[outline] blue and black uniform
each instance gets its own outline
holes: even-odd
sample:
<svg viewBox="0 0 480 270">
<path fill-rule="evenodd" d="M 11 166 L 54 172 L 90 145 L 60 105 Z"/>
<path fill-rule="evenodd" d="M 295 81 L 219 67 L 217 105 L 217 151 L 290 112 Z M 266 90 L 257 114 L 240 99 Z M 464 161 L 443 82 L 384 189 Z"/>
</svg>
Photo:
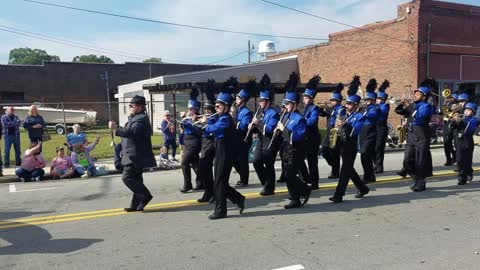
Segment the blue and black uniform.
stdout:
<svg viewBox="0 0 480 270">
<path fill-rule="evenodd" d="M 202 139 L 198 170 L 200 178 L 200 180 L 204 185 L 205 190 L 202 198 L 197 201 L 202 202 L 208 202 L 212 198 L 214 194 L 213 186 L 214 184 L 213 171 L 212 169 L 215 156 L 214 139 L 215 137 L 213 133 L 207 132 L 205 128 L 202 134 Z M 212 117 L 211 122 L 215 122 L 216 117 Z"/>
<path fill-rule="evenodd" d="M 379 110 L 376 105 L 370 103 L 365 109 L 363 113 L 365 119 L 361 130 L 360 137 L 360 147 L 361 161 L 364 172 L 363 180 L 367 183 L 377 181 L 374 173 L 374 168 L 375 150 L 377 135 L 376 127 L 377 119 L 379 115 Z"/>
<path fill-rule="evenodd" d="M 184 132 L 184 147 L 181 164 L 184 178 L 184 185 L 181 191 L 186 192 L 192 189 L 191 172 L 192 167 L 196 175 L 196 189 L 203 189 L 203 184 L 200 179 L 198 171 L 199 155 L 201 148 L 201 138 L 202 130 L 197 126 L 193 125 L 192 119 L 187 119 L 182 121 L 181 125 Z"/>
<path fill-rule="evenodd" d="M 475 131 L 479 124 L 479 119 L 475 117 L 465 117 L 459 121 L 453 121 L 451 126 L 455 131 L 456 135 L 454 140 L 457 153 L 458 175 L 458 184 L 462 185 L 466 184 L 467 180 L 470 181 L 473 179 L 473 172 L 472 163 L 474 147 L 473 134 L 474 136 Z"/>
<path fill-rule="evenodd" d="M 263 115 L 261 119 L 257 124 L 256 127 L 259 137 L 256 147 L 253 163 L 256 172 L 260 181 L 263 186 L 263 192 L 269 194 L 274 192 L 275 188 L 275 174 L 274 163 L 279 147 L 279 145 L 274 141 L 269 149 L 268 147 L 273 136 L 273 132 L 276 127 L 279 120 L 279 114 L 272 108 L 270 107 L 263 110 Z"/>
<path fill-rule="evenodd" d="M 358 190 L 360 194 L 368 194 L 369 189 L 359 176 L 354 167 L 355 160 L 357 155 L 358 147 L 357 148 L 358 137 L 365 126 L 364 123 L 366 120 L 366 115 L 358 112 L 355 112 L 351 114 L 347 113 L 345 121 L 342 127 L 342 131 L 338 143 L 340 150 L 342 161 L 342 166 L 341 166 L 339 179 L 334 196 L 330 200 L 337 202 L 341 202 L 346 190 L 349 180 L 351 179 Z"/>
<path fill-rule="evenodd" d="M 241 180 L 236 184 L 241 185 L 248 185 L 249 179 L 249 169 L 248 156 L 252 141 L 251 136 L 245 141 L 248 129 L 248 126 L 251 122 L 253 117 L 252 113 L 246 106 L 242 106 L 237 110 L 233 119 L 235 128 L 234 133 L 235 154 L 234 158 L 233 165 L 235 169 L 239 174 Z"/>
<path fill-rule="evenodd" d="M 226 217 L 227 213 L 227 198 L 233 203 L 238 205 L 243 209 L 242 207 L 245 197 L 229 185 L 229 179 L 233 164 L 233 133 L 234 125 L 231 117 L 228 113 L 224 113 L 217 118 L 210 118 L 205 129 L 206 133 L 213 134 L 214 138 L 215 159 L 214 162 L 214 188 L 213 188 L 216 204 L 214 212 L 210 218 L 213 219 Z"/>
<path fill-rule="evenodd" d="M 387 122 L 389 114 L 390 109 L 390 105 L 384 101 L 378 104 L 379 113 L 376 124 L 376 133 L 375 156 L 375 173 L 383 173 L 384 169 L 384 155 L 386 142 L 388 135 L 388 126 Z"/>
<path fill-rule="evenodd" d="M 329 178 L 338 178 L 340 169 L 340 149 L 338 144 L 332 149 L 330 146 L 330 130 L 335 127 L 335 123 L 338 117 L 343 118 L 345 115 L 345 109 L 339 104 L 331 108 L 320 114 L 320 116 L 327 116 L 327 130 L 325 138 L 323 142 L 322 149 L 322 156 L 324 157 L 328 164 L 332 169 Z"/>
</svg>

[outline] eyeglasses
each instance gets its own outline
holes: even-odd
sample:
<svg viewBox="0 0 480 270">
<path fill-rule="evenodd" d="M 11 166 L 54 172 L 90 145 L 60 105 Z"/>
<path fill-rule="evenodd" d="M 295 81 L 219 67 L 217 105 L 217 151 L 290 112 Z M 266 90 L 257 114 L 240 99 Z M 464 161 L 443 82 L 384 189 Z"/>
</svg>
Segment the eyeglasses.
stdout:
<svg viewBox="0 0 480 270">
<path fill-rule="evenodd" d="M 216 107 L 217 109 L 221 107 L 220 105 L 215 105 L 215 109 Z"/>
</svg>

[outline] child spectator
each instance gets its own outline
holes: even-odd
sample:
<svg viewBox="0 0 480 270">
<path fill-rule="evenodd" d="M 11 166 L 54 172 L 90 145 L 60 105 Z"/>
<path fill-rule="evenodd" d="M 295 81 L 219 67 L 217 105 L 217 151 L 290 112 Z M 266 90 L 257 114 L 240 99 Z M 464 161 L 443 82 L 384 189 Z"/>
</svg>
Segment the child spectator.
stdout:
<svg viewBox="0 0 480 270">
<path fill-rule="evenodd" d="M 63 147 L 57 147 L 56 150 L 57 156 L 53 160 L 50 169 L 50 174 L 53 178 L 54 179 L 58 178 L 62 179 L 67 178 L 73 175 L 72 163 L 69 157 L 65 156 L 65 152 Z"/>
<path fill-rule="evenodd" d="M 45 162 L 42 155 L 40 150 L 41 148 L 41 140 L 37 143 L 32 143 L 26 151 L 21 163 L 21 167 L 16 170 L 16 175 L 22 182 L 29 181 L 32 179 L 37 182 L 40 181 L 45 172 L 43 169 L 45 166 Z"/>
<path fill-rule="evenodd" d="M 87 146 L 81 143 L 73 145 L 73 149 L 71 155 L 71 161 L 74 167 L 75 172 L 83 177 L 87 177 L 94 176 L 96 171 L 95 165 L 90 153 L 95 147 L 99 143 L 100 136 L 97 136 L 95 142 Z"/>
<path fill-rule="evenodd" d="M 166 147 L 162 147 L 160 151 L 160 160 L 168 160 L 168 154 L 167 150 L 168 151 Z"/>
<path fill-rule="evenodd" d="M 160 151 L 160 154 L 159 167 L 163 167 L 165 169 L 175 169 L 175 167 L 173 161 L 174 160 L 169 160 L 168 155 L 167 149 L 166 147 L 162 147 Z"/>
<path fill-rule="evenodd" d="M 72 150 L 74 144 L 85 144 L 87 143 L 87 139 L 85 133 L 81 132 L 80 125 L 76 124 L 74 124 L 73 127 L 73 132 L 68 134 L 67 137 L 67 141 L 66 143 L 70 150 Z"/>
</svg>

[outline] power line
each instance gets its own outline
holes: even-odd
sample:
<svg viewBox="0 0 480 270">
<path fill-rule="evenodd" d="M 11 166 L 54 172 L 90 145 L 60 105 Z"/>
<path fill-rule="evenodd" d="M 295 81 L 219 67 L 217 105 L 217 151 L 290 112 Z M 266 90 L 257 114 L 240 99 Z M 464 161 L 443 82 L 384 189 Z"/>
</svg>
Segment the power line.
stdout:
<svg viewBox="0 0 480 270">
<path fill-rule="evenodd" d="M 251 32 L 237 31 L 225 29 L 190 25 L 177 23 L 173 22 L 163 21 L 131 16 L 123 15 L 100 11 L 80 8 L 69 6 L 56 4 L 45 2 L 30 0 L 24 0 L 25 2 L 29 2 L 43 5 L 56 7 L 98 14 L 128 19 L 148 22 L 168 25 L 195 29 L 236 34 L 267 37 L 280 38 L 290 39 L 307 40 L 323 41 L 327 41 L 330 39 L 310 37 L 295 36 L 279 35 L 267 34 Z"/>
<path fill-rule="evenodd" d="M 404 42 L 408 42 L 408 40 L 404 40 L 396 37 L 391 36 L 376 32 L 366 29 L 348 24 L 337 21 L 317 15 L 300 10 L 290 7 L 277 3 L 267 0 L 258 0 L 267 3 L 290 10 L 304 14 L 310 16 L 320 19 L 324 20 L 341 25 L 350 27 L 359 30 L 379 35 Z"/>
<path fill-rule="evenodd" d="M 243 54 L 248 52 L 248 50 L 246 50 L 231 56 L 218 61 L 213 62 L 205 64 L 208 65 L 212 65 L 223 62 L 230 59 L 237 57 Z"/>
<path fill-rule="evenodd" d="M 0 25 L 0 31 L 3 31 L 12 33 L 33 38 L 47 41 L 68 46 L 89 50 L 107 54 L 119 56 L 128 58 L 141 60 L 145 60 L 145 58 L 152 58 L 152 56 L 144 56 L 135 54 L 127 55 L 130 53 L 119 51 L 85 45 L 79 42 L 65 40 L 52 37 L 40 34 L 38 34 L 17 29 Z M 173 62 L 184 63 L 188 63 L 188 62 L 173 60 L 162 58 L 160 59 Z M 135 57 L 134 55 L 139 55 Z"/>
</svg>

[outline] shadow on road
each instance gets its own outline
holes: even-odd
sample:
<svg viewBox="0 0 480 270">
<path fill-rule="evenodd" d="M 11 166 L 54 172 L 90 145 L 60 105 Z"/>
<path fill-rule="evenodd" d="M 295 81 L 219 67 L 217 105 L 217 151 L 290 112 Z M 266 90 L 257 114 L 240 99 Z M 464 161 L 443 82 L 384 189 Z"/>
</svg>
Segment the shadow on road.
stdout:
<svg viewBox="0 0 480 270">
<path fill-rule="evenodd" d="M 27 217 L 34 215 L 48 214 L 56 211 L 41 211 L 37 212 L 23 211 L 16 211 L 14 212 L 0 212 L 0 221 L 3 221 L 7 219 L 15 219 Z"/>
</svg>

